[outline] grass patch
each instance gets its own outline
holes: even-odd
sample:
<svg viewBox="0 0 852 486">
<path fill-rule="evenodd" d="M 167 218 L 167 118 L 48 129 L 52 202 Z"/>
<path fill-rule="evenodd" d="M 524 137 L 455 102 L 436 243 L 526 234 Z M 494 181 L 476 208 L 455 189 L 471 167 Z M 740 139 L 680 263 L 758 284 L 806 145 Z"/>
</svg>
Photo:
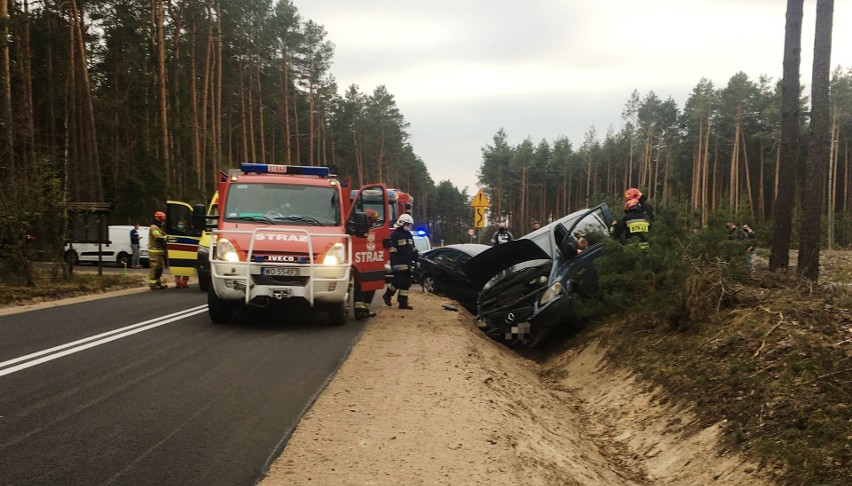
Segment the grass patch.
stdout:
<svg viewBox="0 0 852 486">
<path fill-rule="evenodd" d="M 137 288 L 143 285 L 143 276 L 137 275 L 111 274 L 98 275 L 94 273 L 75 272 L 67 279 L 57 275 L 53 269 L 35 269 L 34 274 L 34 287 L 28 287 L 17 283 L 13 278 L 2 278 L 0 285 L 0 306 L 20 305 L 59 300 L 66 298 L 74 297 L 130 288 Z"/>
</svg>

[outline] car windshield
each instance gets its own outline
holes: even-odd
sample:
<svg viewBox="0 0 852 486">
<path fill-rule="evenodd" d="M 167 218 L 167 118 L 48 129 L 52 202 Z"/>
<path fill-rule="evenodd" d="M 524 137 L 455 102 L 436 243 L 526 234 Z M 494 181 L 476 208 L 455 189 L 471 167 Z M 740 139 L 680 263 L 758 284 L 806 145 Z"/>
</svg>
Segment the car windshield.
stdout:
<svg viewBox="0 0 852 486">
<path fill-rule="evenodd" d="M 251 183 L 231 184 L 227 197 L 227 203 L 224 213 L 226 221 L 241 221 L 260 222 L 270 224 L 328 226 L 339 226 L 341 221 L 341 214 L 338 191 L 332 187 L 279 184 Z"/>
</svg>

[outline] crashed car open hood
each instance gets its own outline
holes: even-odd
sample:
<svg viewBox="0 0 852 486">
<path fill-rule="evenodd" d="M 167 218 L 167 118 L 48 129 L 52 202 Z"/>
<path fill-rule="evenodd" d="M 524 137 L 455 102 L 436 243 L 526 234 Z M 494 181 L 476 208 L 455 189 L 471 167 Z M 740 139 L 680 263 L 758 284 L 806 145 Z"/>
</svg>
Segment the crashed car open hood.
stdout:
<svg viewBox="0 0 852 486">
<path fill-rule="evenodd" d="M 469 279 L 480 289 L 495 275 L 501 271 L 512 266 L 526 261 L 544 259 L 552 259 L 551 255 L 547 254 L 543 249 L 531 240 L 527 239 L 520 239 L 506 243 L 500 244 L 479 254 L 467 262 L 462 270 Z"/>
</svg>

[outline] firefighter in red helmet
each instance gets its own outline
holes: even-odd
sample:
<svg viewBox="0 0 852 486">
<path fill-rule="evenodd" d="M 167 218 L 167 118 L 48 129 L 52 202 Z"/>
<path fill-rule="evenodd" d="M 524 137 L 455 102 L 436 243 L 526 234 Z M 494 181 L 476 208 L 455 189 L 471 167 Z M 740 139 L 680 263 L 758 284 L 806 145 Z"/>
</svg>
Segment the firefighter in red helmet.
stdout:
<svg viewBox="0 0 852 486">
<path fill-rule="evenodd" d="M 148 246 L 150 267 L 149 270 L 149 286 L 153 290 L 169 288 L 160 281 L 162 275 L 164 266 L 166 249 L 166 235 L 162 228 L 167 216 L 161 211 L 156 211 L 153 217 L 153 221 L 149 229 L 149 239 Z"/>
<path fill-rule="evenodd" d="M 612 232 L 614 239 L 623 241 L 633 238 L 639 239 L 639 247 L 646 250 L 648 247 L 647 235 L 650 225 L 646 212 L 638 198 L 626 200 L 624 207 L 624 216 L 613 225 Z"/>
<path fill-rule="evenodd" d="M 654 208 L 648 200 L 647 196 L 642 193 L 638 188 L 630 188 L 625 191 L 624 198 L 625 204 L 631 200 L 636 200 L 642 206 L 647 218 L 650 222 L 654 222 Z"/>
</svg>

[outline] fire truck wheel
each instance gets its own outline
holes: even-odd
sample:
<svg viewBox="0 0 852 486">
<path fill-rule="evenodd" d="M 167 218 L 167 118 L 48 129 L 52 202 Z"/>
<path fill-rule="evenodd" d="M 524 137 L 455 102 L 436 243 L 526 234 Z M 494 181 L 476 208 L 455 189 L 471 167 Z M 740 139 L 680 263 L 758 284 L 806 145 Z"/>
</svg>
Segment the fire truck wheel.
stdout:
<svg viewBox="0 0 852 486">
<path fill-rule="evenodd" d="M 214 289 L 210 289 L 208 293 L 208 312 L 212 321 L 217 324 L 230 323 L 233 312 L 233 306 L 229 303 L 217 296 Z"/>
<path fill-rule="evenodd" d="M 351 274 L 345 298 L 343 302 L 335 304 L 329 307 L 329 321 L 332 326 L 341 326 L 346 323 L 350 310 L 353 306 L 355 278 L 354 274 Z"/>
</svg>

